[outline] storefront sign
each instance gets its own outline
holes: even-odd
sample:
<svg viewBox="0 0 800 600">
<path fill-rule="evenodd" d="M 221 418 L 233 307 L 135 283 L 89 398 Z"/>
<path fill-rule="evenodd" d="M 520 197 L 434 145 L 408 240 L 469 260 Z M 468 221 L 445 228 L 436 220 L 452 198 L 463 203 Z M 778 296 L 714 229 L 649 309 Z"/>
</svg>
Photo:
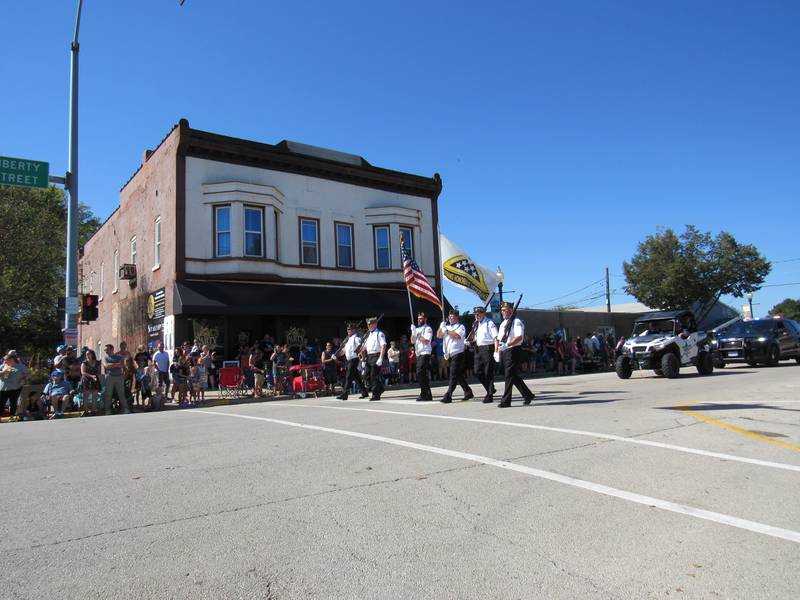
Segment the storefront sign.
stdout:
<svg viewBox="0 0 800 600">
<path fill-rule="evenodd" d="M 156 347 L 158 343 L 164 341 L 164 322 L 166 314 L 166 303 L 165 288 L 161 288 L 147 295 L 146 313 L 147 319 L 148 347 L 152 348 Z"/>
<path fill-rule="evenodd" d="M 224 322 L 219 319 L 191 319 L 193 331 L 192 339 L 197 341 L 199 347 L 206 346 L 213 352 L 215 349 L 224 347 Z"/>
</svg>

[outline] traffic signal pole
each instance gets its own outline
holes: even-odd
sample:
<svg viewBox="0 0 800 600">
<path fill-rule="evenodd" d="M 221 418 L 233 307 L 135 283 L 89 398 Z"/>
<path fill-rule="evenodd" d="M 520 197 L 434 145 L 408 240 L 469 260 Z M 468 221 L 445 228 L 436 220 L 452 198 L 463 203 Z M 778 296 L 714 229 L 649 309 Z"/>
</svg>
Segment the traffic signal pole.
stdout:
<svg viewBox="0 0 800 600">
<path fill-rule="evenodd" d="M 74 37 L 71 46 L 70 108 L 69 123 L 69 164 L 65 187 L 68 195 L 67 214 L 66 283 L 65 288 L 66 306 L 64 327 L 65 331 L 77 329 L 78 280 L 78 224 L 79 220 L 78 181 L 78 135 L 79 45 L 78 41 L 81 13 L 83 0 L 78 0 Z"/>
</svg>

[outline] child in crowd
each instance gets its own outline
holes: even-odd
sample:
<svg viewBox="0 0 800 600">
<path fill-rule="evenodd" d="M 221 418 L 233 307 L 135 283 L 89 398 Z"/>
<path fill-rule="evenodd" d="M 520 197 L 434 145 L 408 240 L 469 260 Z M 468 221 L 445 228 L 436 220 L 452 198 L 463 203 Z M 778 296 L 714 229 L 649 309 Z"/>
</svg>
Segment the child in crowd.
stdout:
<svg viewBox="0 0 800 600">
<path fill-rule="evenodd" d="M 45 419 L 46 409 L 40 393 L 36 391 L 29 392 L 26 400 L 24 401 L 21 413 L 23 421 L 41 420 Z"/>
<path fill-rule="evenodd" d="M 190 404 L 195 405 L 197 404 L 200 396 L 200 376 L 198 366 L 192 366 L 190 370 L 189 382 Z"/>
</svg>

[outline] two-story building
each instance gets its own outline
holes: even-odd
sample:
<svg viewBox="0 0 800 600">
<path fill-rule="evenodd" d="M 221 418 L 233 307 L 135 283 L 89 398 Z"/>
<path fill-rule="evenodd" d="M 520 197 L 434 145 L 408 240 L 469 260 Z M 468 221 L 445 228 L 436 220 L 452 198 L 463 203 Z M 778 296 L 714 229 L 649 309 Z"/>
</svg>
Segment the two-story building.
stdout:
<svg viewBox="0 0 800 600">
<path fill-rule="evenodd" d="M 345 320 L 383 314 L 382 328 L 395 337 L 407 331 L 409 320 L 408 298 L 402 276 L 400 239 L 407 245 L 439 294 L 441 283 L 438 278 L 437 201 L 442 185 L 438 173 L 429 178 L 375 167 L 359 156 L 288 141 L 270 145 L 192 129 L 183 118 L 153 151 L 145 151 L 140 168 L 121 189 L 119 206 L 85 246 L 81 258 L 82 292 L 100 295 L 98 321 L 80 326 L 81 343 L 94 348 L 126 340 L 130 346 L 162 340 L 169 349 L 180 341 L 197 339 L 217 347 L 219 353 L 232 357 L 240 343 L 251 343 L 268 333 L 283 341 L 300 337 L 327 339 L 344 334 Z M 414 298 L 414 309 L 435 310 L 432 305 Z"/>
</svg>

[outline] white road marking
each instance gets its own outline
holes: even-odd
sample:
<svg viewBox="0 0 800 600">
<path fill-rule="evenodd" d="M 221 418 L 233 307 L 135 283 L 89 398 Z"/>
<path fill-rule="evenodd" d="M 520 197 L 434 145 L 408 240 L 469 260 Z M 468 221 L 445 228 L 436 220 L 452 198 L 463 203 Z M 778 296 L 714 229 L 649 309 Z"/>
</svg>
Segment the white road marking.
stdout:
<svg viewBox="0 0 800 600">
<path fill-rule="evenodd" d="M 757 459 L 698 449 L 654 441 L 595 432 L 514 422 L 443 415 L 387 410 L 359 408 L 349 408 L 342 406 L 330 406 L 318 405 L 270 403 L 269 408 L 318 408 L 332 410 L 355 411 L 390 414 L 415 417 L 440 419 L 481 423 L 547 431 L 616 441 L 664 449 L 743 463 L 796 472 L 800 472 L 800 466 Z"/>
<path fill-rule="evenodd" d="M 794 531 L 689 506 L 639 494 L 551 472 L 488 457 L 382 436 L 263 417 L 205 410 L 182 411 L 178 414 L 191 415 L 202 414 L 259 421 L 316 431 L 369 440 L 465 460 L 512 471 L 548 480 L 635 503 L 697 518 L 789 541 L 800 544 L 800 532 Z"/>
</svg>

